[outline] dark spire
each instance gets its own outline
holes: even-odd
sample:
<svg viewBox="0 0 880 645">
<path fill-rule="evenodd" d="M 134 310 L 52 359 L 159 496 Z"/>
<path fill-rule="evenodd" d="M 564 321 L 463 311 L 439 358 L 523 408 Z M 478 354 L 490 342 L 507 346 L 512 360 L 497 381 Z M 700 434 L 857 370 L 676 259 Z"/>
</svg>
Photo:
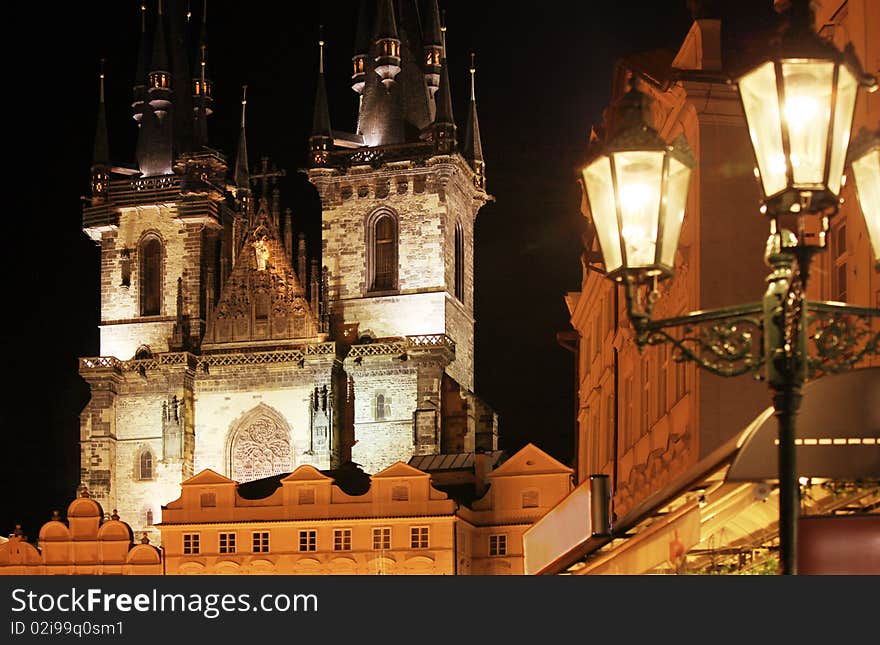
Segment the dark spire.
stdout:
<svg viewBox="0 0 880 645">
<path fill-rule="evenodd" d="M 438 152 L 452 152 L 456 146 L 456 128 L 453 115 L 448 66 L 446 55 L 446 27 L 445 22 L 441 27 L 442 41 L 442 54 L 439 86 L 435 96 L 436 106 L 436 116 L 432 127 L 435 146 Z"/>
<path fill-rule="evenodd" d="M 134 87 L 146 86 L 147 67 L 149 54 L 149 43 L 146 32 L 146 0 L 142 0 L 140 7 L 141 13 L 141 34 L 140 45 L 135 76 L 135 80 Z"/>
<path fill-rule="evenodd" d="M 162 0 L 158 0 L 158 13 L 154 35 L 152 54 L 150 65 L 150 72 L 170 72 L 170 66 L 168 61 L 167 48 L 164 31 L 164 17 Z"/>
<path fill-rule="evenodd" d="M 373 36 L 374 40 L 391 39 L 399 39 L 397 28 L 392 0 L 379 0 Z"/>
<path fill-rule="evenodd" d="M 442 35 L 439 9 L 437 0 L 430 0 L 423 27 L 424 70 L 427 86 L 433 98 L 439 85 L 441 69 L 442 49 Z"/>
<path fill-rule="evenodd" d="M 309 140 L 309 144 L 313 165 L 321 165 L 326 162 L 327 155 L 333 144 L 333 140 L 325 82 L 323 57 L 325 40 L 319 39 L 319 69 L 316 94 L 314 105 L 312 133 Z"/>
<path fill-rule="evenodd" d="M 198 61 L 193 80 L 193 97 L 195 104 L 195 127 L 194 140 L 196 148 L 205 147 L 208 143 L 207 117 L 212 114 L 213 92 L 213 85 L 207 73 L 207 0 L 203 0 L 202 20 L 200 32 Z"/>
<path fill-rule="evenodd" d="M 93 156 L 93 162 L 91 170 L 91 192 L 93 198 L 103 198 L 106 194 L 109 187 L 109 173 L 110 165 L 108 135 L 106 115 L 104 81 L 105 77 L 104 68 L 104 61 L 102 58 L 100 75 L 99 100 Z"/>
<path fill-rule="evenodd" d="M 463 150 L 464 155 L 471 164 L 475 174 L 475 183 L 478 188 L 485 188 L 485 166 L 483 157 L 475 93 L 475 54 L 471 52 L 471 64 L 470 68 L 471 84 L 470 102 L 465 131 Z"/>
<path fill-rule="evenodd" d="M 165 10 L 168 19 L 169 35 L 170 71 L 172 75 L 173 101 L 174 105 L 173 120 L 174 152 L 178 154 L 191 152 L 194 148 L 196 104 L 188 88 L 192 81 L 191 76 L 192 67 L 189 61 L 191 43 L 188 34 L 188 24 L 186 18 L 188 11 L 187 3 L 183 0 L 162 0 L 166 3 Z"/>
<path fill-rule="evenodd" d="M 401 43 L 397 28 L 392 0 L 379 0 L 377 11 L 373 37 L 376 50 L 375 60 L 376 64 L 375 71 L 386 90 L 390 90 L 395 78 L 401 70 L 400 47 Z"/>
<path fill-rule="evenodd" d="M 99 76 L 99 103 L 93 157 L 93 167 L 109 165 L 109 148 L 105 101 L 105 85 L 104 58 L 101 61 L 101 70 Z"/>
<path fill-rule="evenodd" d="M 250 190 L 250 179 L 246 138 L 246 95 L 247 85 L 243 85 L 243 92 L 241 104 L 241 117 L 240 134 L 237 153 L 234 175 L 234 179 L 236 187 L 241 190 Z"/>
<path fill-rule="evenodd" d="M 367 63 L 366 61 L 370 47 L 369 14 L 368 10 L 371 0 L 361 0 L 360 5 L 354 46 L 352 84 L 352 89 L 359 94 L 363 94 L 365 83 L 365 79 Z"/>
</svg>

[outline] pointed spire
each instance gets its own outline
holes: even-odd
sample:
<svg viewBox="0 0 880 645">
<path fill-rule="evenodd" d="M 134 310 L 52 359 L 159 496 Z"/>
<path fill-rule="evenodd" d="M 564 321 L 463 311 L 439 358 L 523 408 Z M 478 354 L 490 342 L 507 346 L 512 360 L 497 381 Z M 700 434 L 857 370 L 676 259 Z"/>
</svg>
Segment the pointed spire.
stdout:
<svg viewBox="0 0 880 645">
<path fill-rule="evenodd" d="M 389 91 L 401 69 L 401 61 L 400 54 L 401 42 L 399 38 L 393 7 L 392 0 L 379 0 L 374 31 L 374 45 L 376 49 L 376 63 L 375 72 L 379 77 L 384 87 Z"/>
<path fill-rule="evenodd" d="M 430 4 L 423 27 L 424 72 L 427 85 L 432 98 L 434 97 L 439 85 L 441 66 L 441 60 L 443 55 L 442 44 L 443 40 L 439 10 L 437 0 L 430 0 Z"/>
<path fill-rule="evenodd" d="M 360 5 L 354 46 L 352 82 L 352 90 L 361 95 L 364 93 L 366 73 L 367 59 L 369 51 L 369 23 L 368 6 L 372 0 L 361 0 Z"/>
<path fill-rule="evenodd" d="M 142 0 L 140 7 L 141 17 L 141 30 L 140 45 L 136 69 L 134 87 L 146 86 L 147 67 L 149 54 L 149 43 L 146 32 L 146 10 L 147 12 L 146 0 Z"/>
<path fill-rule="evenodd" d="M 104 80 L 105 82 L 104 59 L 101 59 L 101 70 L 99 76 L 100 87 L 99 92 L 99 105 L 98 109 L 91 175 L 91 192 L 93 198 L 103 198 L 107 193 L 109 186 L 109 171 L 110 165 L 108 135 L 106 115 Z"/>
<path fill-rule="evenodd" d="M 485 189 L 485 166 L 483 157 L 479 125 L 475 94 L 475 55 L 472 51 L 470 68 L 471 82 L 470 102 L 463 146 L 463 154 L 470 163 L 475 173 L 475 185 L 480 189 Z"/>
<path fill-rule="evenodd" d="M 442 44 L 442 54 L 439 86 L 435 96 L 436 106 L 436 114 L 433 126 L 433 132 L 435 147 L 439 152 L 451 152 L 455 149 L 456 143 L 455 133 L 456 129 L 453 113 L 447 60 L 446 55 L 446 26 L 445 19 L 441 26 Z"/>
<path fill-rule="evenodd" d="M 309 141 L 309 145 L 313 164 L 317 166 L 326 163 L 329 151 L 332 147 L 333 140 L 326 89 L 324 73 L 324 48 L 325 42 L 322 37 L 319 41 L 319 72 L 314 106 L 312 131 Z"/>
<path fill-rule="evenodd" d="M 164 30 L 164 23 L 163 4 L 162 0 L 158 0 L 158 12 L 154 36 L 152 54 L 150 65 L 150 72 L 170 72 Z"/>
<path fill-rule="evenodd" d="M 241 117 L 240 134 L 234 174 L 235 185 L 241 190 L 250 190 L 250 180 L 246 139 L 246 95 L 247 85 L 242 86 L 243 91 L 241 105 Z"/>
<path fill-rule="evenodd" d="M 93 167 L 109 165 L 109 150 L 105 100 L 105 60 L 101 58 L 101 70 L 99 76 L 99 105 L 97 119 L 97 123 L 94 147 L 93 162 Z"/>
<path fill-rule="evenodd" d="M 196 148 L 208 145 L 207 117 L 213 113 L 211 106 L 213 102 L 213 85 L 207 74 L 207 0 L 203 0 L 203 5 L 199 45 L 199 53 L 196 74 L 193 80 L 193 97 L 195 104 L 195 142 Z"/>
</svg>

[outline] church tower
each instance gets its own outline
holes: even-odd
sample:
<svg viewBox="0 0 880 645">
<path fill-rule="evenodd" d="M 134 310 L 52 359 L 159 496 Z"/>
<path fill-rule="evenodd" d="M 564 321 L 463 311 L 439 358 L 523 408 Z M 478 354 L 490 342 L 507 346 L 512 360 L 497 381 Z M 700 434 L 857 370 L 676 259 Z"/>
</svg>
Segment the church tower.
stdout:
<svg viewBox="0 0 880 645">
<path fill-rule="evenodd" d="M 491 197 L 487 194 L 478 128 L 470 129 L 469 149 L 459 143 L 458 129 L 453 116 L 445 38 L 436 0 L 366 0 L 362 1 L 353 60 L 352 88 L 360 101 L 355 133 L 330 129 L 322 69 L 319 75 L 309 177 L 319 192 L 323 208 L 323 262 L 326 266 L 329 314 L 334 337 L 351 345 L 343 364 L 354 385 L 355 413 L 353 459 L 369 468 L 414 454 L 456 453 L 497 447 L 495 415 L 474 393 L 474 223 L 478 211 Z M 476 118 L 476 102 L 468 122 Z"/>
<path fill-rule="evenodd" d="M 202 3 L 200 25 L 190 25 L 184 0 L 155 0 L 141 9 L 141 44 L 133 89 L 133 115 L 138 131 L 134 168 L 111 162 L 102 67 L 89 201 L 83 209 L 83 230 L 101 248 L 101 356 L 80 358 L 79 372 L 92 390 L 81 416 L 81 484 L 106 510 L 114 509 L 137 531 L 157 539 L 163 504 L 178 497 L 181 482 L 207 467 L 240 483 L 279 475 L 305 464 L 333 470 L 353 461 L 372 474 L 415 455 L 457 454 L 498 448 L 495 415 L 474 393 L 473 236 L 475 214 L 487 200 L 478 128 L 461 147 L 453 114 L 443 34 L 435 1 L 420 15 L 416 0 L 364 2 L 351 82 L 359 97 L 358 131 L 348 134 L 332 129 L 323 67 L 324 41 L 318 43 L 318 78 L 309 148 L 310 177 L 322 200 L 322 264 L 309 254 L 304 237 L 294 238 L 294 213 L 282 209 L 277 180 L 286 173 L 263 158 L 251 164 L 247 135 L 247 87 L 242 90 L 239 142 L 233 160 L 209 147 L 209 118 L 215 109 L 207 43 L 207 2 Z M 469 122 L 477 116 L 473 97 Z"/>
</svg>

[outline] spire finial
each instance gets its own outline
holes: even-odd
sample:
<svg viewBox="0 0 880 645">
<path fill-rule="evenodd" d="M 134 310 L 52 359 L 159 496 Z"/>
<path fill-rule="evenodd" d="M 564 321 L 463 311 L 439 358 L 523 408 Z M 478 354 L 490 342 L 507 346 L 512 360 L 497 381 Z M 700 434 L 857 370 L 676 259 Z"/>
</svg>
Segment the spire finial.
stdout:
<svg viewBox="0 0 880 645">
<path fill-rule="evenodd" d="M 247 88 L 247 84 L 243 84 L 242 87 L 243 92 L 242 97 L 241 103 L 242 107 L 241 114 L 241 128 L 245 128 L 245 113 L 247 102 L 246 96 Z"/>
<path fill-rule="evenodd" d="M 471 101 L 475 101 L 475 75 L 476 71 L 475 64 L 475 52 L 471 52 L 470 56 L 471 58 L 470 72 L 471 78 Z"/>
<path fill-rule="evenodd" d="M 163 15 L 163 7 L 162 0 L 158 0 L 158 15 L 161 16 Z"/>
<path fill-rule="evenodd" d="M 105 58 L 100 58 L 100 72 L 99 76 L 100 82 L 100 92 L 99 99 L 100 103 L 105 103 L 105 88 L 104 84 L 105 76 Z"/>
<path fill-rule="evenodd" d="M 319 73 L 322 74 L 324 73 L 324 48 L 325 42 L 323 38 L 323 25 L 319 25 L 319 42 L 318 40 L 319 48 Z"/>
<path fill-rule="evenodd" d="M 442 52 L 441 56 L 445 59 L 447 55 L 446 48 L 446 36 L 447 26 L 446 15 L 446 11 L 444 8 L 441 13 L 441 24 L 440 28 L 441 32 L 441 44 Z"/>
<path fill-rule="evenodd" d="M 191 0 L 187 0 L 187 4 L 186 19 L 187 23 L 189 23 L 191 19 L 192 14 L 191 9 Z"/>
</svg>

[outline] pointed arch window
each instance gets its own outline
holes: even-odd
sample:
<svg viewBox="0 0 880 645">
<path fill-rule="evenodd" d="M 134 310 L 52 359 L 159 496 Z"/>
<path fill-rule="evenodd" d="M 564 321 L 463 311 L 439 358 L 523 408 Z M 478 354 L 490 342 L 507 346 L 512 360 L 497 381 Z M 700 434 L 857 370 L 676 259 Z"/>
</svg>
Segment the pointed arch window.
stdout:
<svg viewBox="0 0 880 645">
<path fill-rule="evenodd" d="M 390 211 L 380 211 L 372 220 L 369 233 L 370 233 L 371 246 L 369 255 L 371 262 L 370 291 L 389 291 L 397 289 L 398 269 L 398 227 L 396 218 Z"/>
<path fill-rule="evenodd" d="M 138 478 L 141 480 L 149 480 L 153 479 L 153 456 L 151 450 L 145 450 L 139 455 L 138 466 Z"/>
<path fill-rule="evenodd" d="M 161 314 L 162 290 L 162 243 L 156 236 L 148 236 L 141 242 L 139 251 L 140 265 L 140 311 L 143 316 L 157 315 Z"/>
<path fill-rule="evenodd" d="M 454 295 L 460 302 L 464 302 L 464 245 L 462 228 L 460 222 L 455 225 L 454 238 Z"/>
</svg>

